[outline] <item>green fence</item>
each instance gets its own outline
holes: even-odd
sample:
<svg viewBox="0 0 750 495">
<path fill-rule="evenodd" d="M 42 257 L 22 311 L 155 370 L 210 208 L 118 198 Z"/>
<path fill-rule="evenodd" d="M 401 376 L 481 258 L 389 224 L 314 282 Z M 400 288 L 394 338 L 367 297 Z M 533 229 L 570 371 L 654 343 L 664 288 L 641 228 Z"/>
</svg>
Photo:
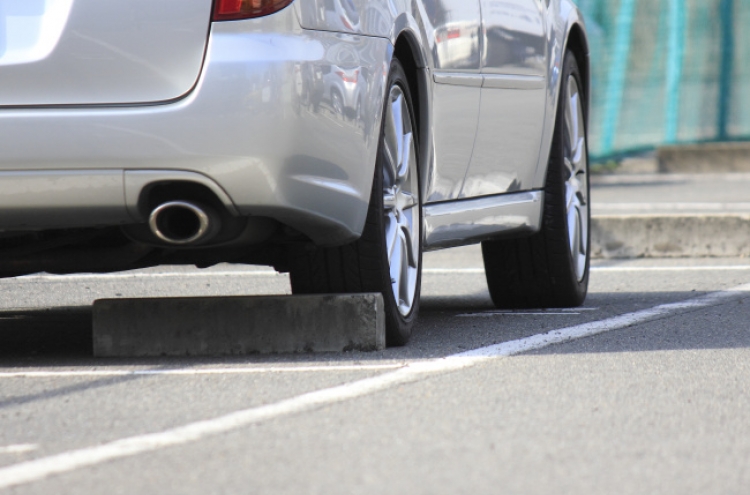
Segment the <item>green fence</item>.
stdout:
<svg viewBox="0 0 750 495">
<path fill-rule="evenodd" d="M 576 0 L 585 17 L 590 39 L 592 63 L 592 103 L 590 137 L 590 151 L 595 160 L 669 144 L 750 139 L 750 0 Z"/>
</svg>

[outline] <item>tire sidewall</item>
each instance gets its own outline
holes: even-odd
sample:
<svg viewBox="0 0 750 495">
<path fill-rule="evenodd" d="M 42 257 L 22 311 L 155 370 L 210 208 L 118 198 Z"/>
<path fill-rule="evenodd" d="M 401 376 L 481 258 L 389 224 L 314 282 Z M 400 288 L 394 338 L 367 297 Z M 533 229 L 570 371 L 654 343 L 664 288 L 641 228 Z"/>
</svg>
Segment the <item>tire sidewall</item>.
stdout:
<svg viewBox="0 0 750 495">
<path fill-rule="evenodd" d="M 556 281 L 561 285 L 561 293 L 569 294 L 571 307 L 582 304 L 587 295 L 590 271 L 591 241 L 590 176 L 588 153 L 587 99 L 576 59 L 572 52 L 567 52 L 565 57 L 560 88 L 553 141 L 545 190 L 547 198 L 553 198 L 553 201 L 545 201 L 544 229 L 550 243 L 559 244 L 558 250 L 565 252 L 565 260 L 559 260 L 552 266 L 562 266 Z M 567 94 L 568 82 L 571 76 L 575 79 L 578 87 L 584 120 L 583 124 L 585 136 L 586 170 L 586 192 L 589 203 L 587 210 L 587 252 L 583 279 L 578 280 L 568 237 L 569 230 L 567 208 L 565 201 L 565 184 L 568 179 L 563 161 L 565 141 L 565 111 L 568 104 Z M 565 235 L 553 237 L 550 232 L 562 231 Z"/>
<path fill-rule="evenodd" d="M 381 257 L 381 276 L 382 294 L 384 299 L 388 345 L 404 345 L 408 340 L 419 311 L 419 297 L 421 290 L 423 233 L 424 229 L 421 207 L 422 203 L 421 184 L 419 169 L 420 152 L 418 138 L 417 125 L 414 113 L 414 107 L 408 81 L 402 66 L 398 59 L 393 58 L 390 67 L 388 81 L 386 87 L 382 114 L 371 204 L 376 205 L 375 212 L 379 219 L 377 223 Z M 387 111 L 390 100 L 391 90 L 397 84 L 405 97 L 409 110 L 416 153 L 417 190 L 419 197 L 418 217 L 419 223 L 419 232 L 418 267 L 414 301 L 410 313 L 405 316 L 400 313 L 392 287 L 390 276 L 390 266 L 387 254 L 383 199 L 384 142 Z"/>
</svg>

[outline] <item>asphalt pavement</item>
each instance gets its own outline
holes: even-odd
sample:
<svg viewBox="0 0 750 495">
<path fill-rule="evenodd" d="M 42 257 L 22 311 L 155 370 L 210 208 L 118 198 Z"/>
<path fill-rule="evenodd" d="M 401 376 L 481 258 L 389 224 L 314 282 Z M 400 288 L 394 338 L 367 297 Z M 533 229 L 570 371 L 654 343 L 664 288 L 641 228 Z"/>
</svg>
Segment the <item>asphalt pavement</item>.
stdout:
<svg viewBox="0 0 750 495">
<path fill-rule="evenodd" d="M 492 307 L 482 273 L 480 251 L 475 247 L 426 254 L 421 318 L 409 346 L 371 353 L 273 355 L 226 359 L 93 359 L 90 346 L 90 303 L 99 297 L 288 293 L 288 279 L 264 269 L 221 266 L 206 271 L 165 268 L 105 276 L 29 277 L 0 282 L 0 489 L 10 493 L 446 493 L 746 493 L 750 483 L 750 427 L 748 412 L 750 287 L 750 259 L 599 260 L 593 266 L 590 295 L 584 307 L 572 310 L 497 311 Z"/>
</svg>

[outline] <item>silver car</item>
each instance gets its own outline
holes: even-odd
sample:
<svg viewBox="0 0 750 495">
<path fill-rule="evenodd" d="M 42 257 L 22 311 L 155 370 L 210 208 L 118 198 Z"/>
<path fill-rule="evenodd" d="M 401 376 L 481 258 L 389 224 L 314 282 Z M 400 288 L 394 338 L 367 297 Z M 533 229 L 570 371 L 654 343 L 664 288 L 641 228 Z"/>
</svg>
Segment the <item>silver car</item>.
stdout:
<svg viewBox="0 0 750 495">
<path fill-rule="evenodd" d="M 0 8 L 0 164 L 0 277 L 36 273 L 106 272 L 166 264 L 192 264 L 203 267 L 222 262 L 265 264 L 290 273 L 293 293 L 382 292 L 385 302 L 389 345 L 406 343 L 419 310 L 422 251 L 482 242 L 489 290 L 496 306 L 506 308 L 575 306 L 582 303 L 587 293 L 589 261 L 589 199 L 586 122 L 590 86 L 587 40 L 581 16 L 571 0 L 2 0 Z"/>
</svg>

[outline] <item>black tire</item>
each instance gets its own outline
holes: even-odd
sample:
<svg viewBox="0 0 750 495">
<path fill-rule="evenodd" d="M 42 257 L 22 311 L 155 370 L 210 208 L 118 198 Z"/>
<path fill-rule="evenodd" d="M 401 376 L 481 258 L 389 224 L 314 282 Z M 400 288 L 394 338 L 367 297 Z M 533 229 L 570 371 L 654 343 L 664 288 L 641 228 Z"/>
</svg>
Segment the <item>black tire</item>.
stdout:
<svg viewBox="0 0 750 495">
<path fill-rule="evenodd" d="M 565 57 L 555 128 L 549 160 L 546 180 L 541 231 L 530 237 L 517 239 L 489 241 L 481 243 L 488 287 L 495 306 L 506 309 L 578 307 L 585 301 L 588 289 L 590 256 L 590 223 L 587 132 L 586 127 L 586 99 L 579 69 L 574 55 L 569 51 Z M 569 138 L 570 132 L 566 126 L 566 106 L 573 106 L 568 96 L 569 86 L 573 87 L 571 81 L 575 81 L 578 91 L 583 121 L 580 125 L 583 129 L 582 169 L 585 174 L 585 187 L 581 187 L 579 195 L 585 205 L 585 214 L 581 211 L 579 226 L 581 230 L 579 244 L 585 243 L 585 264 L 579 251 L 571 247 L 568 210 L 566 199 L 566 184 L 572 175 L 566 165 L 566 156 L 572 152 Z"/>
<path fill-rule="evenodd" d="M 345 112 L 343 101 L 342 97 L 337 90 L 332 91 L 331 100 L 333 110 L 335 114 L 343 116 Z"/>
<path fill-rule="evenodd" d="M 298 248 L 291 253 L 289 266 L 292 291 L 295 294 L 348 293 L 379 292 L 383 295 L 386 320 L 386 342 L 388 346 L 399 346 L 407 343 L 419 311 L 419 296 L 421 288 L 422 238 L 421 197 L 413 210 L 418 224 L 418 255 L 415 291 L 413 301 L 407 314 L 402 314 L 392 287 L 389 258 L 386 246 L 386 210 L 384 206 L 384 169 L 387 159 L 385 153 L 386 110 L 394 87 L 399 88 L 408 106 L 416 153 L 419 148 L 416 142 L 417 135 L 412 102 L 408 82 L 400 62 L 394 58 L 391 64 L 374 178 L 366 223 L 361 239 L 345 246 L 329 248 Z M 419 191 L 417 174 L 417 191 Z"/>
</svg>

